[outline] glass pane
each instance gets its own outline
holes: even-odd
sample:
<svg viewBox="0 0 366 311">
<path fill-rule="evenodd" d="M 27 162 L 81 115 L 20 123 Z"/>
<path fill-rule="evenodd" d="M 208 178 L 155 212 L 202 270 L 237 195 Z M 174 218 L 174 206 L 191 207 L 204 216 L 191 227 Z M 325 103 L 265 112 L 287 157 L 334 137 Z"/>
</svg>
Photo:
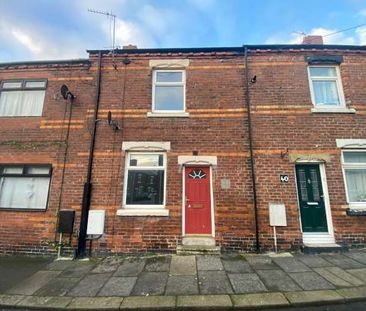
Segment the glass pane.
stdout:
<svg viewBox="0 0 366 311">
<path fill-rule="evenodd" d="M 30 178 L 20 177 L 4 177 L 0 179 L 0 207 L 5 208 L 18 208 L 41 209 L 46 209 L 49 185 L 49 177 L 34 177 Z"/>
<path fill-rule="evenodd" d="M 366 163 L 366 152 L 345 152 L 343 153 L 344 157 L 344 162 L 347 163 Z"/>
<path fill-rule="evenodd" d="M 313 88 L 315 101 L 316 105 L 332 105 L 336 106 L 340 104 L 338 95 L 338 91 L 336 81 L 319 81 L 315 80 L 314 82 L 313 80 Z"/>
<path fill-rule="evenodd" d="M 49 167 L 45 167 L 36 166 L 32 167 L 28 167 L 27 169 L 27 173 L 30 174 L 49 174 L 50 170 L 50 168 Z"/>
<path fill-rule="evenodd" d="M 4 167 L 3 169 L 3 173 L 6 174 L 22 174 L 23 170 L 23 167 L 18 166 L 16 167 Z"/>
<path fill-rule="evenodd" d="M 42 114 L 45 95 L 45 90 L 34 91 L 28 90 L 26 91 L 8 91 L 0 93 L 0 116 L 41 116 Z"/>
<path fill-rule="evenodd" d="M 22 84 L 21 80 L 20 82 L 3 82 L 2 87 L 2 88 L 7 89 L 20 88 Z"/>
<path fill-rule="evenodd" d="M 25 87 L 30 88 L 44 88 L 46 86 L 46 82 L 44 81 L 28 81 L 25 83 Z"/>
<path fill-rule="evenodd" d="M 163 155 L 155 154 L 142 154 L 140 155 L 134 154 L 130 156 L 130 166 L 154 167 L 157 166 L 163 166 Z"/>
<path fill-rule="evenodd" d="M 156 81 L 159 82 L 182 82 L 183 75 L 182 72 L 157 72 L 156 75 Z"/>
<path fill-rule="evenodd" d="M 351 202 L 366 202 L 366 169 L 348 169 L 345 171 L 347 184 L 347 190 L 350 203 Z"/>
<path fill-rule="evenodd" d="M 183 86 L 156 86 L 155 91 L 155 110 L 184 111 L 184 101 Z"/>
<path fill-rule="evenodd" d="M 162 205 L 164 197 L 164 170 L 138 170 L 134 171 L 128 171 L 127 193 L 126 204 L 133 205 Z"/>
<path fill-rule="evenodd" d="M 335 67 L 310 67 L 310 75 L 313 77 L 335 77 L 337 76 Z"/>
</svg>

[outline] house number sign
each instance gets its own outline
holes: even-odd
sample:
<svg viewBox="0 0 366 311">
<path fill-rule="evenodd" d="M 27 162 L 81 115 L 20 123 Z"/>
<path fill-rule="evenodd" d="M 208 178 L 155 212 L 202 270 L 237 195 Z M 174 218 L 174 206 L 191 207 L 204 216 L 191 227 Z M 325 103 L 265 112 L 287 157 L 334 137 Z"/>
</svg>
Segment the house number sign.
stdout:
<svg viewBox="0 0 366 311">
<path fill-rule="evenodd" d="M 289 181 L 289 175 L 280 175 L 280 181 L 283 183 L 288 183 Z"/>
</svg>

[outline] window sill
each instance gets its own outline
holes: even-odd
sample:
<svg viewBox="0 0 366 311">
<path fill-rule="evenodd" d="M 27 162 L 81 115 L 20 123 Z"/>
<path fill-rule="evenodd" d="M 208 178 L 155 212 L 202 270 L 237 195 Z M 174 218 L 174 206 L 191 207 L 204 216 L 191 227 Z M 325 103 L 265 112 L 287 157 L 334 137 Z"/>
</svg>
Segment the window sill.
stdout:
<svg viewBox="0 0 366 311">
<path fill-rule="evenodd" d="M 366 216 L 366 206 L 364 207 L 351 207 L 346 210 L 346 214 L 349 216 Z"/>
<path fill-rule="evenodd" d="M 121 209 L 117 210 L 117 215 L 120 216 L 152 216 L 165 217 L 169 216 L 169 210 L 167 209 L 140 209 L 130 208 L 128 209 Z"/>
<path fill-rule="evenodd" d="M 345 107 L 339 108 L 325 108 L 315 107 L 311 109 L 312 114 L 313 113 L 345 113 L 352 114 L 356 113 L 356 110 L 353 108 L 343 108 Z"/>
<path fill-rule="evenodd" d="M 168 117 L 166 118 L 178 117 L 180 118 L 189 117 L 189 113 L 187 112 L 148 112 L 147 115 L 147 117 Z"/>
</svg>

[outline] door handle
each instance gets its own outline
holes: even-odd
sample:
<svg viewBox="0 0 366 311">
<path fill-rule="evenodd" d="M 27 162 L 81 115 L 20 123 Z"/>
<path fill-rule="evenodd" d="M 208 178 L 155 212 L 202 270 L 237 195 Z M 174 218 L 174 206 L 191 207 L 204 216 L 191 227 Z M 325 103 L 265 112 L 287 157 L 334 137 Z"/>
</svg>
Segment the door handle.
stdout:
<svg viewBox="0 0 366 311">
<path fill-rule="evenodd" d="M 319 203 L 317 202 L 308 202 L 305 204 L 310 205 L 319 205 Z"/>
</svg>

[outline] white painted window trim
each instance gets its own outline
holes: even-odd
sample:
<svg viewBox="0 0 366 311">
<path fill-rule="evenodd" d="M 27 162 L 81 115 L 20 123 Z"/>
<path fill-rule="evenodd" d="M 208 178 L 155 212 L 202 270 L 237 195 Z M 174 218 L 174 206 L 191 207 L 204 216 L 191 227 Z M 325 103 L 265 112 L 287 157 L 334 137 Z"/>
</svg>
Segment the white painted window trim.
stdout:
<svg viewBox="0 0 366 311">
<path fill-rule="evenodd" d="M 188 59 L 155 59 L 157 60 L 151 59 L 153 60 L 149 60 L 149 67 L 156 69 L 165 69 L 176 68 L 176 69 L 180 68 L 184 68 L 189 66 L 190 60 Z"/>
<path fill-rule="evenodd" d="M 217 164 L 217 156 L 178 156 L 178 164 L 181 165 L 211 165 L 216 166 Z"/>
<path fill-rule="evenodd" d="M 169 216 L 169 210 L 165 209 L 166 204 L 167 190 L 167 156 L 165 152 L 128 152 L 126 156 L 125 165 L 124 177 L 123 194 L 123 199 L 122 208 L 117 211 L 117 215 L 122 216 Z M 164 187 L 163 189 L 164 193 L 163 200 L 163 204 L 159 205 L 131 205 L 126 203 L 127 196 L 127 192 L 128 172 L 131 170 L 164 170 Z M 135 154 L 139 155 L 144 154 L 150 154 L 163 155 L 163 166 L 159 167 L 154 167 L 142 166 L 144 167 L 136 166 L 129 166 L 131 155 Z"/>
<path fill-rule="evenodd" d="M 122 150 L 125 151 L 170 151 L 171 149 L 171 143 L 169 142 L 162 142 L 142 141 L 127 141 L 122 143 Z"/>
<path fill-rule="evenodd" d="M 185 70 L 169 69 L 155 69 L 157 70 L 153 70 L 152 93 L 152 113 L 150 113 L 150 117 L 156 113 L 162 114 L 165 113 L 167 114 L 172 113 L 185 113 L 186 109 L 186 77 Z M 159 110 L 155 109 L 155 90 L 156 86 L 183 86 L 183 109 L 181 110 Z M 156 82 L 156 77 L 158 72 L 181 72 L 182 74 L 182 82 Z M 149 116 L 149 112 L 147 115 Z"/>
<path fill-rule="evenodd" d="M 325 112 L 332 113 L 330 112 L 337 113 L 354 113 L 351 109 L 347 109 L 345 102 L 345 98 L 344 96 L 342 83 L 340 73 L 340 69 L 338 65 L 309 65 L 307 68 L 309 85 L 311 97 L 312 102 L 314 107 L 311 112 L 321 112 L 319 113 Z M 336 105 L 317 105 L 315 101 L 314 91 L 313 86 L 313 80 L 322 80 L 335 81 L 337 88 L 339 101 L 339 105 L 335 106 Z M 310 68 L 316 68 L 318 67 L 332 67 L 336 69 L 336 77 L 312 77 L 310 73 Z"/>
<path fill-rule="evenodd" d="M 362 149 L 366 149 L 366 139 L 336 139 L 336 144 L 338 148 L 346 148 L 344 149 L 350 148 L 352 149 L 357 148 Z"/>
<path fill-rule="evenodd" d="M 349 152 L 361 152 L 366 153 L 366 149 L 354 149 L 350 150 L 342 150 L 341 160 L 342 162 L 342 170 L 344 182 L 346 197 L 346 199 L 350 209 L 355 210 L 366 210 L 366 202 L 351 202 L 349 198 L 347 183 L 346 174 L 346 170 L 349 169 L 356 169 L 354 170 L 361 169 L 366 169 L 366 163 L 345 163 L 344 158 L 344 153 Z"/>
</svg>

